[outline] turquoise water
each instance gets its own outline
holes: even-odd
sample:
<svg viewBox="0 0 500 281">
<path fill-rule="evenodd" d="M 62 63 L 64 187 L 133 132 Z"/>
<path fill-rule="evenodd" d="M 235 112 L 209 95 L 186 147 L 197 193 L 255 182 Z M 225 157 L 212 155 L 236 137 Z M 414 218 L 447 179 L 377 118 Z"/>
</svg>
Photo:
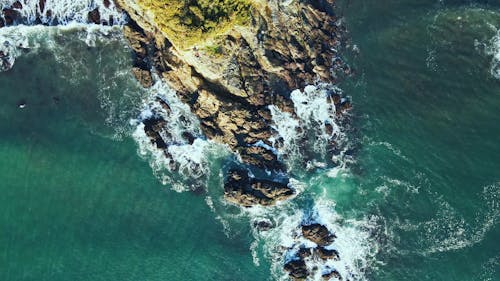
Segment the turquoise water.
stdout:
<svg viewBox="0 0 500 281">
<path fill-rule="evenodd" d="M 490 74 L 492 57 L 486 54 L 475 42 L 489 44 L 500 26 L 500 2 L 489 1 L 490 5 L 471 5 L 465 1 L 378 1 L 374 3 L 352 1 L 345 11 L 353 40 L 360 48 L 360 54 L 350 58 L 359 71 L 357 78 L 343 86 L 352 95 L 356 105 L 357 125 L 362 140 L 356 168 L 359 193 L 353 200 L 357 207 L 375 215 L 380 227 L 377 236 L 382 247 L 377 258 L 379 264 L 370 275 L 373 280 L 499 280 L 499 245 L 497 239 L 500 234 L 498 223 L 500 212 L 498 200 L 500 193 L 500 114 L 500 81 Z"/>
<path fill-rule="evenodd" d="M 46 31 L 42 36 L 47 42 L 59 37 L 60 56 L 56 59 L 52 53 L 54 49 L 47 50 L 43 46 L 36 52 L 19 57 L 13 69 L 0 74 L 0 93 L 2 101 L 0 108 L 0 176 L 0 280 L 246 280 L 265 279 L 266 270 L 255 270 L 249 250 L 250 238 L 245 232 L 233 235 L 232 240 L 227 238 L 220 223 L 215 219 L 202 196 L 191 193 L 177 193 L 160 184 L 145 161 L 138 157 L 136 143 L 129 137 L 117 138 L 123 130 L 113 128 L 109 122 L 125 127 L 129 119 L 120 120 L 111 105 L 121 105 L 120 110 L 129 110 L 128 118 L 136 111 L 132 105 L 142 93 L 129 72 L 119 73 L 130 66 L 130 53 L 123 42 L 115 37 L 98 39 L 95 48 L 90 48 L 78 37 L 86 37 L 75 30 L 70 30 L 51 37 Z M 17 105 L 22 99 L 28 105 L 20 110 Z M 78 83 L 70 82 L 74 77 Z"/>
<path fill-rule="evenodd" d="M 131 62 L 130 51 L 119 35 L 119 30 L 107 29 L 88 33 L 83 26 L 66 29 L 41 27 L 26 34 L 41 46 L 19 56 L 12 70 L 0 73 L 0 237 L 0 280 L 275 280 L 280 278 L 283 259 L 277 248 L 286 243 L 297 223 L 312 212 L 338 232 L 337 244 L 342 260 L 338 269 L 352 271 L 354 280 L 499 280 L 499 245 L 500 145 L 500 81 L 491 74 L 493 59 L 489 51 L 500 24 L 500 5 L 493 2 L 449 1 L 346 1 L 338 6 L 346 19 L 352 42 L 359 47 L 359 53 L 346 51 L 345 55 L 357 74 L 339 85 L 352 99 L 354 106 L 347 138 L 353 149 L 342 161 L 349 164 L 343 169 L 318 169 L 297 180 L 304 189 L 296 199 L 271 210 L 243 210 L 223 203 L 220 172 L 225 162 L 217 155 L 208 156 L 210 172 L 207 176 L 208 192 L 176 192 L 159 180 L 162 174 L 149 168 L 152 159 L 137 152 L 140 147 L 131 136 L 135 128 L 128 123 L 143 110 L 143 100 L 150 94 L 138 86 L 129 72 Z M 273 231 L 260 233 L 249 227 L 256 218 L 272 218 L 278 225 Z"/>
</svg>

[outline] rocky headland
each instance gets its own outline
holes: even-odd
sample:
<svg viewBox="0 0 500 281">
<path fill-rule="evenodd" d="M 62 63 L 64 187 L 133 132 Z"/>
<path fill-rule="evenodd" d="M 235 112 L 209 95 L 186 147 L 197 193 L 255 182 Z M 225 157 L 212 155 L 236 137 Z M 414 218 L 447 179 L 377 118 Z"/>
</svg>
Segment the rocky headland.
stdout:
<svg viewBox="0 0 500 281">
<path fill-rule="evenodd" d="M 150 87 L 153 83 L 153 71 L 175 90 L 182 101 L 190 106 L 191 110 L 200 120 L 202 132 L 206 138 L 226 145 L 240 157 L 241 167 L 228 172 L 225 187 L 225 196 L 228 201 L 244 206 L 261 205 L 270 206 L 295 194 L 293 187 L 286 183 L 252 177 L 245 171 L 254 169 L 281 174 L 286 173 L 287 167 L 279 158 L 269 138 L 277 134 L 272 128 L 272 117 L 268 106 L 273 105 L 282 111 L 295 115 L 293 103 L 290 98 L 290 91 L 321 82 L 336 83 L 336 70 L 348 70 L 336 54 L 343 43 L 344 28 L 333 12 L 333 0 L 313 1 L 269 1 L 265 0 L 207 1 L 201 0 L 179 1 L 117 0 L 116 4 L 130 16 L 129 24 L 124 28 L 124 33 L 135 53 L 134 74 L 144 87 Z M 166 148 L 159 132 L 162 120 L 145 120 L 155 126 L 145 126 L 146 133 L 160 150 Z M 349 108 L 349 102 L 336 95 L 325 98 L 325 102 L 334 103 L 339 115 Z"/>
</svg>

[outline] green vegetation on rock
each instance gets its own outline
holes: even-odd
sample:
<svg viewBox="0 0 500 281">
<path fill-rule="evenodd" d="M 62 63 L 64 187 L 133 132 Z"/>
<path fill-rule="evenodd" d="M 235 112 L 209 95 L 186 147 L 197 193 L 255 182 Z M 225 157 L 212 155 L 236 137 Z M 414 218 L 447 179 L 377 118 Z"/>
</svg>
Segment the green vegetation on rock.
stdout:
<svg viewBox="0 0 500 281">
<path fill-rule="evenodd" d="M 204 40 L 212 39 L 217 35 L 225 33 L 236 25 L 246 25 L 250 23 L 251 13 L 253 6 L 252 0 L 138 0 L 137 2 L 147 11 L 153 14 L 154 18 L 156 24 L 177 47 L 186 48 L 199 43 Z"/>
</svg>

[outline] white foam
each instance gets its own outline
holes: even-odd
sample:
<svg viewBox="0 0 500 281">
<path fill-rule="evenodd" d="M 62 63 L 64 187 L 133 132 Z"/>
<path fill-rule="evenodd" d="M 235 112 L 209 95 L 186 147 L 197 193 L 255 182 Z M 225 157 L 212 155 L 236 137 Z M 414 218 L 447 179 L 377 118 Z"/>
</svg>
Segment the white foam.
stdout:
<svg viewBox="0 0 500 281">
<path fill-rule="evenodd" d="M 322 280 L 322 274 L 336 269 L 346 280 L 365 280 L 364 272 L 370 264 L 378 250 L 369 236 L 369 230 L 374 226 L 367 220 L 345 219 L 335 211 L 335 202 L 325 199 L 316 199 L 310 210 L 300 208 L 292 201 L 270 208 L 258 206 L 242 209 L 243 213 L 250 218 L 250 222 L 261 221 L 270 221 L 274 227 L 268 230 L 259 230 L 258 227 L 253 228 L 253 234 L 260 247 L 254 242 L 251 246 L 252 255 L 255 259 L 260 254 L 270 260 L 273 280 L 289 280 L 288 273 L 284 271 L 283 267 L 286 261 L 292 260 L 300 247 L 316 247 L 315 243 L 302 236 L 301 224 L 319 223 L 324 225 L 338 237 L 325 248 L 339 251 L 340 260 L 329 260 L 325 261 L 318 258 L 305 258 L 306 265 L 311 275 L 308 280 Z"/>
<path fill-rule="evenodd" d="M 290 167 L 299 166 L 302 170 L 304 161 L 310 169 L 317 168 L 323 168 L 327 165 L 321 160 L 328 156 L 332 157 L 329 160 L 340 164 L 339 157 L 342 159 L 343 155 L 326 155 L 334 141 L 338 147 L 346 138 L 344 133 L 338 123 L 340 117 L 336 114 L 336 109 L 330 93 L 342 93 L 339 88 L 330 84 L 320 84 L 316 86 L 309 85 L 305 87 L 304 91 L 294 90 L 290 96 L 294 106 L 295 116 L 287 112 L 283 112 L 277 107 L 272 104 L 269 108 L 271 112 L 273 124 L 272 128 L 278 133 L 269 140 L 278 151 L 281 158 L 284 158 Z M 304 152 L 305 148 L 312 149 L 314 156 L 309 153 Z M 326 128 L 331 125 L 331 132 Z"/>
<path fill-rule="evenodd" d="M 63 36 L 70 31 L 80 32 L 82 35 L 77 38 L 83 41 L 90 47 L 95 47 L 96 41 L 108 38 L 121 38 L 121 33 L 119 27 L 104 26 L 96 25 L 91 25 L 80 23 L 71 23 L 61 26 L 45 26 L 37 25 L 31 26 L 27 25 L 11 26 L 0 28 L 0 51 L 3 52 L 4 57 L 9 63 L 9 67 L 4 68 L 0 67 L 0 71 L 4 71 L 10 69 L 14 64 L 16 59 L 26 51 L 34 52 L 38 51 L 40 47 L 44 47 L 48 49 L 56 49 L 60 45 L 55 42 L 57 38 Z M 59 53 L 53 52 L 55 56 Z"/>
<path fill-rule="evenodd" d="M 108 8 L 105 6 L 103 1 L 95 0 L 46 0 L 44 9 L 42 11 L 41 9 L 39 0 L 27 0 L 22 2 L 22 9 L 16 9 L 21 14 L 22 20 L 21 24 L 35 24 L 38 16 L 42 24 L 53 25 L 57 19 L 57 24 L 82 23 L 88 23 L 88 13 L 97 8 L 99 11 L 101 19 L 109 22 L 110 18 L 113 18 L 114 24 L 123 25 L 126 21 L 126 15 L 118 10 L 112 0 Z M 1 9 L 11 7 L 16 0 L 2 0 L 0 4 Z"/>
<path fill-rule="evenodd" d="M 148 91 L 147 97 L 143 101 L 143 109 L 138 118 L 129 122 L 137 127 L 132 136 L 138 144 L 140 155 L 148 160 L 155 174 L 164 185 L 170 185 L 173 190 L 180 192 L 192 189 L 196 186 L 190 186 L 189 181 L 195 181 L 197 185 L 203 183 L 196 180 L 205 180 L 205 176 L 210 172 L 210 155 L 216 155 L 221 158 L 226 152 L 226 148 L 201 138 L 201 133 L 199 121 L 195 115 L 191 112 L 189 106 L 181 102 L 172 88 L 155 76 L 156 83 Z M 143 121 L 154 116 L 161 118 L 166 121 L 160 134 L 167 145 L 168 156 L 164 150 L 157 148 L 145 134 Z M 196 138 L 191 144 L 185 137 L 186 133 Z M 158 99 L 168 104 L 167 110 Z M 177 173 L 181 178 L 176 178 Z"/>
<path fill-rule="evenodd" d="M 495 36 L 490 40 L 489 44 L 486 48 L 486 52 L 487 54 L 492 56 L 492 60 L 490 70 L 491 75 L 496 78 L 500 80 L 500 29 L 497 29 L 497 32 Z"/>
</svg>

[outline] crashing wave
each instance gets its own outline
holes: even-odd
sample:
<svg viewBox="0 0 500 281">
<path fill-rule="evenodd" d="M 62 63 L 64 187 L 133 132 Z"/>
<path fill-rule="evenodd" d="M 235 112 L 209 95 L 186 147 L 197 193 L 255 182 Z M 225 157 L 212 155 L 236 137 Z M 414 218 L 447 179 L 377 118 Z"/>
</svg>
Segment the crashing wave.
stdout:
<svg viewBox="0 0 500 281">
<path fill-rule="evenodd" d="M 274 105 L 269 106 L 272 115 L 273 129 L 277 132 L 270 140 L 274 148 L 278 151 L 281 158 L 285 160 L 291 169 L 302 169 L 305 165 L 308 169 L 317 168 L 324 168 L 329 164 L 324 161 L 339 165 L 347 162 L 342 160 L 345 156 L 346 138 L 344 129 L 339 124 L 346 115 L 337 112 L 350 106 L 347 99 L 342 97 L 342 89 L 330 84 L 320 84 L 315 86 L 311 85 L 305 87 L 303 91 L 295 90 L 290 95 L 294 108 L 294 113 L 284 112 Z"/>
<path fill-rule="evenodd" d="M 497 32 L 495 36 L 490 40 L 489 44 L 486 48 L 486 53 L 489 55 L 493 56 L 490 71 L 491 75 L 497 79 L 500 79 L 500 29 L 497 29 Z"/>
<path fill-rule="evenodd" d="M 139 145 L 139 154 L 147 159 L 155 174 L 164 185 L 171 185 L 172 189 L 179 192 L 189 190 L 198 190 L 204 186 L 207 175 L 210 171 L 210 155 L 224 155 L 226 149 L 209 141 L 202 137 L 199 121 L 195 115 L 191 112 L 189 106 L 179 100 L 174 90 L 159 79 L 148 91 L 148 95 L 143 102 L 143 110 L 138 118 L 130 121 L 136 127 L 133 137 Z"/>
<path fill-rule="evenodd" d="M 84 28 L 88 29 L 85 41 L 90 46 L 94 46 L 97 37 L 108 34 L 113 30 L 102 25 L 92 24 L 88 14 L 97 11 L 99 19 L 103 24 L 121 26 L 126 22 L 125 14 L 117 10 L 113 2 L 109 1 L 73 0 L 27 0 L 23 1 L 7 0 L 0 3 L 2 10 L 0 13 L 0 72 L 8 70 L 12 68 L 16 59 L 23 51 L 36 49 L 46 33 L 42 31 L 43 27 L 31 28 L 24 26 L 55 25 L 59 27 L 76 28 Z M 52 30 L 52 34 L 58 32 L 50 27 L 46 27 Z M 9 26 L 2 27 L 5 23 Z"/>
<path fill-rule="evenodd" d="M 10 68 L 21 56 L 30 61 L 29 57 L 42 55 L 55 64 L 54 74 L 66 82 L 78 86 L 85 80 L 95 85 L 98 103 L 96 106 L 101 108 L 100 113 L 105 120 L 105 126 L 96 129 L 92 129 L 92 133 L 118 140 L 130 132 L 129 119 L 136 114 L 137 106 L 141 100 L 141 89 L 134 80 L 129 68 L 129 50 L 124 41 L 121 29 L 116 26 L 106 26 L 72 23 L 64 26 L 44 26 L 40 25 L 28 26 L 23 25 L 0 28 L 0 53 L 8 53 L 3 62 L 4 67 Z M 113 63 L 109 63 L 108 58 L 113 57 Z M 85 118 L 93 118 L 96 116 L 90 116 Z"/>
<path fill-rule="evenodd" d="M 3 0 L 0 4 L 0 8 L 12 10 L 17 16 L 13 20 L 13 24 L 22 24 L 31 25 L 35 24 L 54 25 L 65 25 L 72 22 L 83 23 L 91 23 L 89 16 L 90 13 L 98 13 L 100 22 L 112 25 L 123 25 L 126 20 L 125 14 L 119 11 L 113 2 L 108 0 L 26 0 L 22 1 L 16 0 Z M 0 13 L 0 18 L 5 22 L 7 18 L 6 14 Z"/>
</svg>

